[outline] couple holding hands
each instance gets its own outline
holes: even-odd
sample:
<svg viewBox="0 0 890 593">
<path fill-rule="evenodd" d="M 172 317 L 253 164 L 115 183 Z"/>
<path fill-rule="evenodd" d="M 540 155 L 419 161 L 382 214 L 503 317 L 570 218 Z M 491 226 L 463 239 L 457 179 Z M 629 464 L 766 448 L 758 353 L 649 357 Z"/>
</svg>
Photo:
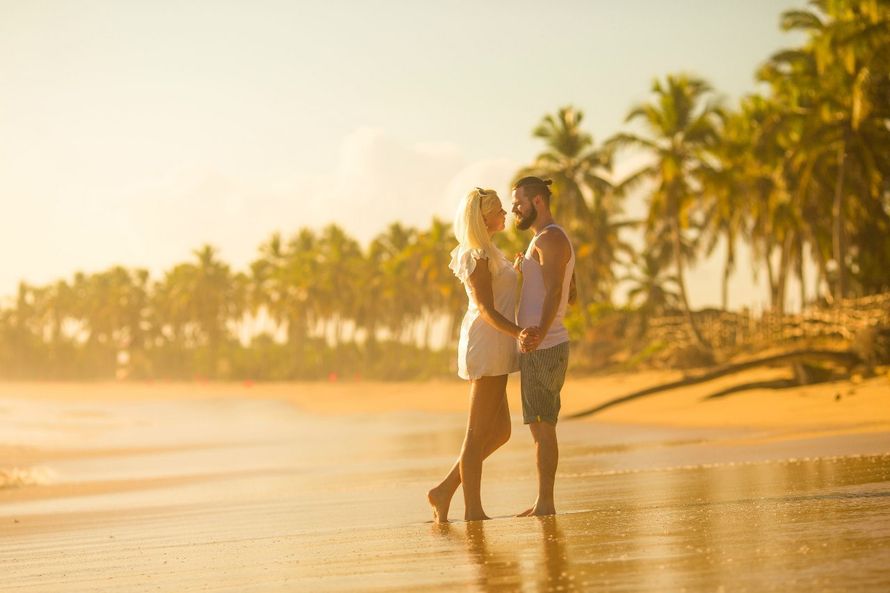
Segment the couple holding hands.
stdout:
<svg viewBox="0 0 890 593">
<path fill-rule="evenodd" d="M 554 483 L 558 459 L 556 425 L 560 408 L 560 394 L 568 364 L 569 340 L 563 319 L 568 303 L 574 300 L 574 252 L 566 232 L 554 222 L 550 207 L 550 180 L 525 176 L 512 187 L 512 210 L 519 230 L 531 229 L 535 233 L 525 253 L 517 255 L 512 264 L 494 244 L 491 237 L 505 228 L 506 213 L 495 190 L 476 188 L 461 201 L 453 228 L 459 244 L 453 251 L 450 267 L 465 287 L 470 302 L 461 326 L 458 353 L 458 375 L 470 382 L 470 411 L 460 456 L 446 477 L 427 494 L 435 522 L 446 522 L 451 501 L 458 487 L 463 486 L 466 521 L 487 520 L 481 501 L 482 461 L 509 440 L 512 428 L 505 388 L 509 372 L 521 371 L 521 396 L 524 423 L 529 425 L 536 448 L 538 494 L 534 505 L 518 516 L 539 516 L 555 514 Z"/>
</svg>

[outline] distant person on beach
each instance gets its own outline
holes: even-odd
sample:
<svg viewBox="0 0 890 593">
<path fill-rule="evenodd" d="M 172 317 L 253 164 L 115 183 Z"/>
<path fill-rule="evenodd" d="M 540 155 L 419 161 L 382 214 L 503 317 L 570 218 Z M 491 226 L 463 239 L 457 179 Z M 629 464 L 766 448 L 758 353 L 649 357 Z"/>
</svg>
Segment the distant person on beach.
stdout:
<svg viewBox="0 0 890 593">
<path fill-rule="evenodd" d="M 531 343 L 539 338 L 534 330 L 525 330 L 513 322 L 518 295 L 517 274 L 510 262 L 492 242 L 493 235 L 505 229 L 506 213 L 496 192 L 490 189 L 475 188 L 462 200 L 457 212 L 454 227 L 458 245 L 451 253 L 450 268 L 465 287 L 469 302 L 468 309 L 461 326 L 458 350 L 458 375 L 470 382 L 470 408 L 466 432 L 459 458 L 443 481 L 427 493 L 435 522 L 447 522 L 450 503 L 458 487 L 462 484 L 465 503 L 465 521 L 488 519 L 481 502 L 481 477 L 483 460 L 509 440 L 511 432 L 511 422 L 506 394 L 507 375 L 518 370 L 518 344 Z"/>
<path fill-rule="evenodd" d="M 555 223 L 550 209 L 551 181 L 535 177 L 523 177 L 513 187 L 512 210 L 516 218 L 516 226 L 521 230 L 531 229 L 534 233 L 525 254 L 517 254 L 517 264 L 523 274 L 517 318 L 518 325 L 531 328 L 528 339 L 521 342 L 519 358 L 523 420 L 529 426 L 535 444 L 538 479 L 538 494 L 534 505 L 518 516 L 539 516 L 555 514 L 554 485 L 558 459 L 556 427 L 561 404 L 560 393 L 566 374 L 569 352 L 569 336 L 563 320 L 568 303 L 574 301 L 574 275 L 575 255 L 566 231 Z"/>
</svg>

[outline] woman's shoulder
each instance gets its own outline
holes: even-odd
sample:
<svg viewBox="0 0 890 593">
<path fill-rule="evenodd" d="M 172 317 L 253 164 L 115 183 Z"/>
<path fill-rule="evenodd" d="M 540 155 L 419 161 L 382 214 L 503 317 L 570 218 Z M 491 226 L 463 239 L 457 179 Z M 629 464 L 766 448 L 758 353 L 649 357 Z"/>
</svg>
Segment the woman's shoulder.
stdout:
<svg viewBox="0 0 890 593">
<path fill-rule="evenodd" d="M 451 251 L 451 260 L 449 267 L 452 271 L 462 282 L 466 282 L 475 269 L 477 261 L 481 259 L 487 259 L 487 255 L 483 249 L 474 248 L 470 248 L 459 245 Z"/>
</svg>

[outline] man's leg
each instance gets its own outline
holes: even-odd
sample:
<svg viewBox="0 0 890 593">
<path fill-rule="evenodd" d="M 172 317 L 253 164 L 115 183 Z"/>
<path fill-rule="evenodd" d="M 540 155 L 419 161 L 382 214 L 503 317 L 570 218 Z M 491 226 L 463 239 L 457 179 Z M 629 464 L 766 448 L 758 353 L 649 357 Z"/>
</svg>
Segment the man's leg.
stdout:
<svg viewBox="0 0 890 593">
<path fill-rule="evenodd" d="M 522 354 L 520 358 L 523 412 L 524 422 L 529 425 L 536 449 L 536 462 L 538 477 L 538 495 L 534 505 L 518 516 L 539 516 L 555 514 L 554 491 L 555 476 L 558 463 L 558 444 L 556 434 L 556 425 L 561 405 L 560 391 L 564 383 L 568 360 L 569 348 L 568 342 L 549 348 Z"/>
<path fill-rule="evenodd" d="M 556 425 L 546 421 L 531 422 L 529 426 L 536 448 L 536 461 L 538 477 L 538 495 L 535 505 L 517 516 L 542 516 L 555 514 L 554 492 L 555 476 L 558 463 L 558 445 L 556 433 Z"/>
</svg>

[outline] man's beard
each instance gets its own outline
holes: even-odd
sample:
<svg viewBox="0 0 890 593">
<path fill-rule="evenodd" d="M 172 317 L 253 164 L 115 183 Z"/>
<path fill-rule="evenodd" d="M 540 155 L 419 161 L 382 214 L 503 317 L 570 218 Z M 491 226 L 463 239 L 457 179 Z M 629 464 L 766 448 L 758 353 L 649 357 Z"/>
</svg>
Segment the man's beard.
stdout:
<svg viewBox="0 0 890 593">
<path fill-rule="evenodd" d="M 518 215 L 516 220 L 515 225 L 519 230 L 528 230 L 535 221 L 537 217 L 537 212 L 536 208 L 532 205 L 530 205 L 531 210 L 529 214 L 525 216 Z"/>
</svg>

